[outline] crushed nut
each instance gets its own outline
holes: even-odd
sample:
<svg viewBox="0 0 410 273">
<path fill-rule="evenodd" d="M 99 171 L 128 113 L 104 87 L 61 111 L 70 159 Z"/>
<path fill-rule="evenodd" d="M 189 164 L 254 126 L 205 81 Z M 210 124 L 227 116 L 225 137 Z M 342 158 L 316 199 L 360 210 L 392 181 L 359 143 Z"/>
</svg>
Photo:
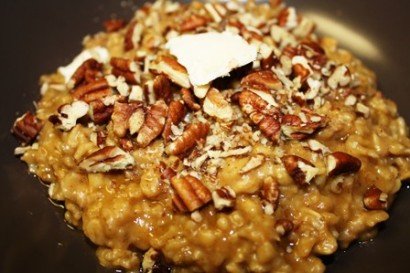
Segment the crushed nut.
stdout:
<svg viewBox="0 0 410 273">
<path fill-rule="evenodd" d="M 208 92 L 206 97 L 203 103 L 203 111 L 209 115 L 216 118 L 221 120 L 227 122 L 231 121 L 233 118 L 233 109 L 228 101 L 226 101 L 221 93 L 215 88 L 211 88 Z"/>
<path fill-rule="evenodd" d="M 258 154 L 256 155 L 251 157 L 245 166 L 243 166 L 239 172 L 240 174 L 244 174 L 257 168 L 261 166 L 265 161 L 265 156 L 262 154 Z"/>
<path fill-rule="evenodd" d="M 174 196 L 177 196 L 182 203 L 178 203 L 176 207 L 180 211 L 181 205 L 189 211 L 191 212 L 198 209 L 203 206 L 207 204 L 212 198 L 211 193 L 208 189 L 200 180 L 193 176 L 188 175 L 184 177 L 177 177 L 175 176 L 171 178 L 171 184 L 175 192 Z M 186 211 L 183 208 L 182 211 Z M 176 199 L 174 197 L 173 201 Z"/>
<path fill-rule="evenodd" d="M 212 197 L 214 205 L 216 209 L 221 210 L 227 208 L 232 208 L 234 205 L 236 194 L 229 186 L 225 186 L 227 187 L 222 187 L 212 192 Z"/>
<path fill-rule="evenodd" d="M 70 104 L 65 104 L 61 106 L 58 110 L 58 115 L 53 115 L 49 117 L 49 121 L 53 123 L 59 129 L 64 131 L 68 131 L 72 129 L 76 124 L 77 120 L 85 116 L 88 112 L 89 106 L 86 102 L 79 100 L 80 101 L 75 101 Z"/>
<path fill-rule="evenodd" d="M 371 210 L 386 210 L 388 205 L 388 195 L 381 190 L 375 186 L 371 186 L 365 193 L 363 197 L 363 202 L 366 209 Z"/>
<path fill-rule="evenodd" d="M 109 121 L 114 110 L 113 106 L 109 105 L 110 106 L 105 105 L 101 100 L 95 100 L 91 102 L 90 101 L 89 107 L 90 105 L 89 113 L 91 118 L 95 124 L 100 125 L 108 122 Z"/>
<path fill-rule="evenodd" d="M 86 102 L 92 102 L 90 101 L 101 99 L 108 96 L 112 94 L 111 88 L 110 87 L 106 79 L 102 78 L 97 80 L 80 86 L 73 90 L 72 94 L 73 98 L 78 100 L 82 100 Z"/>
<path fill-rule="evenodd" d="M 194 31 L 195 30 L 198 28 L 206 25 L 208 20 L 207 19 L 206 17 L 200 15 L 194 14 L 193 14 L 185 18 L 184 18 L 184 19 L 179 26 L 179 30 L 182 32 Z"/>
<path fill-rule="evenodd" d="M 294 228 L 294 224 L 290 220 L 286 219 L 278 219 L 275 224 L 275 231 L 281 236 L 285 236 L 289 234 Z"/>
<path fill-rule="evenodd" d="M 113 130 L 115 135 L 121 138 L 125 136 L 127 132 L 130 127 L 131 122 L 130 121 L 131 116 L 135 113 L 137 109 L 142 108 L 142 102 L 128 102 L 130 103 L 115 102 L 111 119 L 113 123 Z M 139 114 L 134 118 L 139 118 L 142 116 Z M 141 123 L 140 119 L 137 121 Z M 134 130 L 132 131 L 135 131 L 135 127 Z"/>
<path fill-rule="evenodd" d="M 195 100 L 195 98 L 192 93 L 190 89 L 183 88 L 182 87 L 181 92 L 182 99 L 189 109 L 193 111 L 197 111 L 201 109 L 201 107 Z"/>
<path fill-rule="evenodd" d="M 171 271 L 170 267 L 166 264 L 165 265 L 164 259 L 161 253 L 152 248 L 149 249 L 149 250 L 145 252 L 143 258 L 141 266 L 142 266 L 142 273 L 170 273 Z"/>
<path fill-rule="evenodd" d="M 68 86 L 71 88 L 75 88 L 82 84 L 85 84 L 93 82 L 96 80 L 97 76 L 102 76 L 102 64 L 100 63 L 96 60 L 92 58 L 90 58 L 82 63 L 76 70 L 71 77 L 70 82 L 69 80 Z"/>
<path fill-rule="evenodd" d="M 135 161 L 133 157 L 118 147 L 114 146 L 107 146 L 103 148 L 96 151 L 92 153 L 81 161 L 79 165 L 80 168 L 92 173 L 101 172 L 107 172 L 113 170 L 123 170 L 135 164 Z"/>
<path fill-rule="evenodd" d="M 111 73 L 117 77 L 118 77 L 122 76 L 125 80 L 127 83 L 135 85 L 140 83 L 141 72 L 139 67 L 137 63 L 127 59 L 116 57 L 112 57 L 110 63 L 112 67 L 113 67 Z"/>
<path fill-rule="evenodd" d="M 264 179 L 262 187 L 260 191 L 260 195 L 262 199 L 262 205 L 266 214 L 271 215 L 273 214 L 277 207 L 278 206 L 280 193 L 279 190 L 279 186 L 278 182 L 272 177 L 270 176 Z"/>
<path fill-rule="evenodd" d="M 287 155 L 282 157 L 282 161 L 288 174 L 292 177 L 295 182 L 302 186 L 310 184 L 310 181 L 318 174 L 319 170 L 310 162 L 298 156 L 294 155 Z"/>
<path fill-rule="evenodd" d="M 18 117 L 14 123 L 11 131 L 14 136 L 17 137 L 20 142 L 24 144 L 29 144 L 33 142 L 36 138 L 38 134 L 42 127 L 42 122 L 31 113 L 27 112 L 19 118 Z"/>
<path fill-rule="evenodd" d="M 162 75 L 157 75 L 153 81 L 153 89 L 154 95 L 156 100 L 162 99 L 168 104 L 171 102 L 172 98 L 171 82 L 169 80 L 166 76 Z"/>
<path fill-rule="evenodd" d="M 267 91 L 274 90 L 279 90 L 283 87 L 281 82 L 278 78 L 275 73 L 270 70 L 266 70 L 262 71 L 259 71 L 253 72 L 242 78 L 241 82 L 241 86 L 244 88 L 259 90 Z"/>
<path fill-rule="evenodd" d="M 361 160 L 349 154 L 342 152 L 335 152 L 330 154 L 327 157 L 327 171 L 329 176 L 336 176 L 342 174 L 346 174 L 355 173 L 359 171 L 361 167 Z"/>
<path fill-rule="evenodd" d="M 164 128 L 162 135 L 166 144 L 171 134 L 172 128 L 173 125 L 177 125 L 182 121 L 185 116 L 187 112 L 187 110 L 183 104 L 179 101 L 172 101 L 169 105 L 168 115 Z"/>
<path fill-rule="evenodd" d="M 184 88 L 190 88 L 191 84 L 188 75 L 187 70 L 181 65 L 173 58 L 168 56 L 161 56 L 155 68 L 158 72 L 159 73 L 163 73 L 173 82 Z"/>
</svg>

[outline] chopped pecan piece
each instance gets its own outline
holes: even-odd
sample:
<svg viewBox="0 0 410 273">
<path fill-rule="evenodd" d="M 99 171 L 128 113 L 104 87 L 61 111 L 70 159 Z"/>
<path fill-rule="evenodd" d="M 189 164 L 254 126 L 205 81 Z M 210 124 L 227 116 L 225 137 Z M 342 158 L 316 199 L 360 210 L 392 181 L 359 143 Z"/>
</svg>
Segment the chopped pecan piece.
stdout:
<svg viewBox="0 0 410 273">
<path fill-rule="evenodd" d="M 168 112 L 168 107 L 163 100 L 158 100 L 157 102 L 149 107 L 146 113 L 145 121 L 139 132 L 136 140 L 138 145 L 141 147 L 145 147 L 149 145 L 153 140 L 161 134 L 165 125 L 166 119 Z"/>
<path fill-rule="evenodd" d="M 82 100 L 86 102 L 90 102 L 94 100 L 101 99 L 108 96 L 112 94 L 111 88 L 110 87 L 106 79 L 104 77 L 93 82 L 88 83 L 80 86 L 75 89 L 74 90 L 72 94 L 73 97 L 78 100 Z"/>
<path fill-rule="evenodd" d="M 281 126 L 283 135 L 289 138 L 299 140 L 305 139 L 316 132 L 317 130 L 326 126 L 327 121 L 326 118 L 317 114 L 306 112 L 302 112 L 301 114 L 297 115 L 288 114 L 283 116 L 281 122 Z"/>
<path fill-rule="evenodd" d="M 124 41 L 124 49 L 125 51 L 129 51 L 135 48 L 140 43 L 143 30 L 143 26 L 135 21 L 131 23 L 130 23 L 125 34 Z"/>
<path fill-rule="evenodd" d="M 298 16 L 296 12 L 296 9 L 292 7 L 288 7 L 284 9 L 283 9 L 279 15 L 278 18 L 278 25 L 289 30 L 294 29 L 298 24 Z"/>
<path fill-rule="evenodd" d="M 125 103 L 119 102 L 115 102 L 113 112 L 111 118 L 111 119 L 113 123 L 113 130 L 115 135 L 121 138 L 125 136 L 127 132 L 127 131 L 130 127 L 130 123 L 129 121 L 131 116 L 135 113 L 138 108 L 142 108 L 142 102 L 131 102 Z"/>
<path fill-rule="evenodd" d="M 336 68 L 333 73 L 328 79 L 328 85 L 333 89 L 335 89 L 339 87 L 344 87 L 348 85 L 351 81 L 351 75 L 350 71 L 345 65 L 341 65 Z"/>
<path fill-rule="evenodd" d="M 265 213 L 271 216 L 276 209 L 278 205 L 280 192 L 279 191 L 279 186 L 278 182 L 272 177 L 270 176 L 266 178 L 265 177 L 262 187 L 260 191 L 260 195 L 262 199 L 262 205 L 264 208 Z"/>
<path fill-rule="evenodd" d="M 166 76 L 162 75 L 157 75 L 154 80 L 153 83 L 153 89 L 156 101 L 157 100 L 162 99 L 168 104 L 169 104 L 173 97 L 172 94 L 171 83 L 169 79 Z"/>
<path fill-rule="evenodd" d="M 191 212 L 198 209 L 203 206 L 207 204 L 212 198 L 211 193 L 208 189 L 200 180 L 192 176 L 178 177 L 175 176 L 171 178 L 171 184 L 174 190 L 174 196 L 180 199 L 176 202 L 179 204 L 174 203 L 177 209 L 181 211 L 185 211 L 185 208 Z M 182 203 L 177 202 L 182 200 Z M 173 201 L 176 199 L 174 198 Z"/>
<path fill-rule="evenodd" d="M 89 59 L 85 61 L 79 66 L 71 77 L 69 85 L 75 88 L 82 84 L 85 84 L 93 82 L 96 80 L 97 76 L 102 76 L 102 64 L 100 63 L 96 60 L 92 58 Z"/>
<path fill-rule="evenodd" d="M 381 190 L 375 186 L 371 186 L 365 193 L 363 197 L 363 202 L 366 209 L 371 210 L 386 210 L 388 205 L 388 195 Z"/>
<path fill-rule="evenodd" d="M 342 152 L 335 152 L 330 154 L 327 157 L 327 167 L 328 175 L 331 176 L 336 176 L 342 174 L 346 174 L 355 173 L 359 171 L 361 167 L 361 160 L 349 154 Z"/>
<path fill-rule="evenodd" d="M 191 84 L 188 75 L 187 70 L 173 58 L 168 56 L 162 55 L 164 56 L 161 56 L 156 66 L 156 70 L 160 73 L 164 73 L 170 80 L 182 87 L 186 88 L 190 88 Z"/>
<path fill-rule="evenodd" d="M 261 166 L 265 161 L 265 156 L 262 154 L 257 154 L 259 155 L 252 156 L 249 160 L 244 167 L 243 166 L 239 172 L 240 174 L 244 174 L 257 168 Z"/>
<path fill-rule="evenodd" d="M 222 187 L 212 192 L 212 197 L 214 205 L 216 209 L 221 210 L 225 208 L 230 208 L 234 206 L 235 199 L 236 197 L 236 193 L 228 186 L 224 187 Z"/>
<path fill-rule="evenodd" d="M 106 105 L 100 100 L 95 100 L 91 102 L 90 101 L 89 107 L 90 105 L 90 116 L 94 123 L 98 125 L 101 125 L 108 122 L 110 119 L 113 112 L 113 106 L 111 105 Z"/>
<path fill-rule="evenodd" d="M 187 126 L 184 131 L 182 135 L 180 136 L 174 141 L 166 146 L 166 153 L 169 155 L 178 155 L 187 151 L 194 147 L 199 141 L 203 140 L 207 136 L 209 129 L 209 125 L 204 123 L 194 123 Z"/>
<path fill-rule="evenodd" d="M 27 112 L 25 114 L 18 118 L 16 120 L 13 125 L 11 132 L 21 143 L 25 144 L 29 144 L 34 141 L 42 127 L 42 125 L 41 121 L 32 114 L 33 113 Z"/>
<path fill-rule="evenodd" d="M 105 20 L 103 23 L 103 27 L 104 26 L 106 32 L 113 32 L 117 31 L 121 29 L 126 26 L 126 21 L 122 19 L 116 19 L 112 18 L 114 19 Z"/>
<path fill-rule="evenodd" d="M 172 268 L 165 263 L 163 257 L 161 253 L 152 248 L 151 248 L 146 252 L 145 252 L 141 266 L 142 266 L 142 272 L 145 273 L 170 273 L 172 272 Z"/>
<path fill-rule="evenodd" d="M 241 82 L 241 86 L 244 88 L 259 90 L 267 91 L 274 90 L 279 90 L 283 87 L 281 82 L 273 71 L 269 70 L 262 70 L 264 71 L 259 71 L 253 72 L 242 78 Z"/>
<path fill-rule="evenodd" d="M 228 122 L 232 120 L 233 118 L 233 109 L 230 104 L 216 88 L 211 88 L 208 92 L 203 103 L 203 111 L 207 114 L 220 120 Z"/>
<path fill-rule="evenodd" d="M 196 102 L 195 98 L 190 89 L 184 88 L 183 89 L 182 87 L 181 92 L 182 99 L 189 109 L 193 111 L 197 111 L 201 109 L 201 106 Z"/>
<path fill-rule="evenodd" d="M 145 112 L 143 108 L 142 107 L 138 107 L 132 114 L 129 119 L 128 121 L 129 123 L 129 131 L 131 135 L 132 135 L 139 132 L 143 125 L 145 120 Z"/>
<path fill-rule="evenodd" d="M 294 228 L 294 226 L 293 222 L 287 219 L 278 219 L 275 224 L 275 229 L 277 233 L 281 236 L 285 236 L 289 234 Z"/>
<path fill-rule="evenodd" d="M 134 85 L 140 83 L 140 68 L 139 68 L 137 63 L 132 61 L 128 59 L 113 57 L 110 62 L 113 68 L 111 73 L 117 77 L 121 76 L 124 77 L 126 82 Z"/>
<path fill-rule="evenodd" d="M 177 125 L 182 121 L 185 116 L 187 112 L 187 111 L 184 105 L 179 101 L 173 101 L 169 104 L 169 108 L 168 115 L 162 135 L 166 144 L 168 141 L 172 131 L 171 129 L 172 125 Z"/>
<path fill-rule="evenodd" d="M 122 170 L 134 165 L 135 161 L 133 157 L 118 147 L 114 146 L 107 146 L 92 153 L 80 162 L 79 167 L 89 172 L 107 172 L 113 170 Z"/>
<path fill-rule="evenodd" d="M 319 170 L 310 162 L 298 156 L 294 155 L 287 155 L 282 157 L 282 161 L 288 174 L 290 175 L 295 182 L 302 186 L 310 184 L 310 181 L 318 174 Z"/>
<path fill-rule="evenodd" d="M 185 32 L 192 31 L 200 27 L 202 27 L 206 25 L 207 23 L 207 18 L 203 16 L 195 14 L 193 14 L 189 16 L 183 19 L 183 20 L 179 26 L 179 30 L 182 32 Z"/>
<path fill-rule="evenodd" d="M 72 129 L 76 124 L 77 120 L 85 116 L 88 112 L 89 106 L 86 102 L 79 100 L 80 101 L 75 101 L 70 104 L 65 104 L 61 106 L 58 110 L 58 115 L 53 115 L 49 117 L 49 121 L 53 123 L 59 129 L 64 131 L 68 131 Z"/>
</svg>

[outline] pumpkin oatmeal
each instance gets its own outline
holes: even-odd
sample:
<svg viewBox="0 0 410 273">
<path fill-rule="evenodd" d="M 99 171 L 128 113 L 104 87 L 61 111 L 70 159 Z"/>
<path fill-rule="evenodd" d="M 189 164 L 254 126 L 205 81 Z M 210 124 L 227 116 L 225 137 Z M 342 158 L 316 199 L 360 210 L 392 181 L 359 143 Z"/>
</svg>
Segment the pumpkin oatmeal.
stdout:
<svg viewBox="0 0 410 273">
<path fill-rule="evenodd" d="M 395 105 L 378 91 L 373 73 L 347 51 L 338 48 L 336 41 L 315 35 L 315 23 L 279 1 L 265 3 L 245 2 L 193 2 L 189 4 L 160 0 L 143 5 L 129 22 L 117 19 L 105 21 L 105 31 L 84 39 L 84 50 L 69 64 L 58 69 L 54 74 L 42 76 L 41 100 L 37 103 L 35 113 L 28 112 L 16 120 L 12 132 L 22 143 L 15 151 L 37 177 L 49 185 L 49 197 L 65 205 L 65 218 L 69 224 L 81 230 L 98 247 L 97 254 L 101 265 L 132 272 L 325 272 L 325 267 L 320 258 L 348 245 L 355 240 L 367 240 L 375 236 L 377 224 L 388 219 L 388 210 L 403 180 L 410 177 L 410 141 L 404 119 L 399 116 Z"/>
</svg>

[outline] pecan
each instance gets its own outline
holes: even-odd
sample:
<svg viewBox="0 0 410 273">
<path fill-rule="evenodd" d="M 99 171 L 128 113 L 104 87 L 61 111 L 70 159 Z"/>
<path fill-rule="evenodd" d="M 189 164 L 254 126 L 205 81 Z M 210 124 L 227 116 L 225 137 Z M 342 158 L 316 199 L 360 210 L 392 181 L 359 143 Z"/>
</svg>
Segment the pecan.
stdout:
<svg viewBox="0 0 410 273">
<path fill-rule="evenodd" d="M 327 60 L 326 54 L 323 48 L 317 43 L 313 41 L 309 40 L 304 40 L 299 46 L 299 50 L 300 54 L 301 54 L 311 61 L 313 69 L 319 69 L 323 67 L 326 64 Z"/>
<path fill-rule="evenodd" d="M 182 99 L 189 109 L 193 111 L 197 111 L 201 109 L 201 107 L 195 100 L 195 98 L 190 89 L 184 88 L 183 89 L 182 87 L 181 92 Z"/>
<path fill-rule="evenodd" d="M 138 132 L 142 127 L 144 123 L 145 119 L 145 112 L 143 108 L 142 107 L 138 107 L 132 114 L 129 119 L 129 131 L 131 135 L 132 135 Z"/>
<path fill-rule="evenodd" d="M 274 53 L 273 50 L 266 58 L 262 58 L 260 62 L 261 62 L 261 68 L 264 70 L 270 70 L 274 65 L 278 64 L 279 60 L 278 59 Z"/>
<path fill-rule="evenodd" d="M 171 136 L 171 129 L 172 125 L 178 125 L 186 115 L 187 111 L 184 105 L 179 101 L 172 101 L 169 105 L 168 117 L 167 118 L 162 135 L 166 144 L 169 139 L 170 134 Z"/>
<path fill-rule="evenodd" d="M 183 20 L 179 26 L 179 30 L 182 32 L 186 32 L 196 30 L 197 28 L 205 26 L 207 23 L 207 18 L 203 16 L 195 14 L 193 14 L 189 16 L 183 19 Z"/>
<path fill-rule="evenodd" d="M 107 133 L 106 130 L 100 130 L 96 132 L 96 145 L 101 148 L 103 147 L 106 142 L 107 137 Z"/>
<path fill-rule="evenodd" d="M 133 146 L 132 140 L 128 137 L 122 137 L 124 138 L 120 138 L 118 142 L 119 142 L 120 147 L 125 151 L 128 152 L 132 151 L 134 147 Z"/>
<path fill-rule="evenodd" d="M 162 75 L 157 75 L 154 80 L 153 83 L 153 89 L 156 101 L 157 100 L 162 99 L 168 104 L 169 104 L 173 97 L 172 94 L 171 83 L 169 79 L 166 76 Z"/>
<path fill-rule="evenodd" d="M 169 155 L 178 155 L 187 151 L 194 147 L 199 141 L 203 140 L 207 136 L 209 129 L 209 124 L 203 123 L 194 123 L 187 126 L 184 131 L 182 135 L 180 136 L 174 141 L 166 146 L 166 153 Z"/>
<path fill-rule="evenodd" d="M 138 145 L 141 147 L 145 147 L 149 145 L 156 137 L 160 135 L 164 127 L 166 119 L 168 112 L 168 107 L 163 100 L 158 100 L 157 102 L 149 107 L 146 113 L 146 117 L 144 123 L 139 131 L 138 135 L 136 140 Z"/>
<path fill-rule="evenodd" d="M 339 87 L 344 87 L 348 85 L 351 81 L 351 74 L 349 70 L 345 65 L 343 65 L 336 67 L 336 68 L 331 76 L 329 77 L 327 82 L 329 86 L 333 89 L 335 89 Z"/>
<path fill-rule="evenodd" d="M 327 157 L 327 168 L 328 174 L 331 178 L 331 176 L 336 176 L 342 174 L 346 174 L 355 173 L 359 171 L 361 167 L 361 160 L 349 154 L 342 152 L 335 152 L 330 154 Z"/>
<path fill-rule="evenodd" d="M 195 177 L 189 175 L 184 177 L 172 177 L 170 182 L 174 190 L 174 194 L 179 200 L 177 201 L 178 205 L 175 207 L 179 210 L 185 211 L 184 207 L 190 212 L 194 211 L 207 204 L 212 198 L 211 193 L 208 189 L 200 180 Z M 182 201 L 182 203 L 178 202 L 178 201 Z"/>
<path fill-rule="evenodd" d="M 236 193 L 228 186 L 224 187 L 222 187 L 212 192 L 212 197 L 214 205 L 216 209 L 221 210 L 225 208 L 230 208 L 234 206 L 235 199 L 236 197 Z"/>
<path fill-rule="evenodd" d="M 283 9 L 279 15 L 278 18 L 278 25 L 289 30 L 293 29 L 294 28 L 298 25 L 298 21 L 299 19 L 297 14 L 295 8 L 291 7 L 286 7 L 288 8 Z"/>
<path fill-rule="evenodd" d="M 49 121 L 56 125 L 57 128 L 64 131 L 68 131 L 72 129 L 76 124 L 77 120 L 85 116 L 88 112 L 89 106 L 86 102 L 82 101 L 75 101 L 70 104 L 65 104 L 61 106 L 58 110 L 58 115 L 53 115 L 49 117 Z"/>
<path fill-rule="evenodd" d="M 274 142 L 276 143 L 279 139 L 281 126 L 279 121 L 276 118 L 268 116 L 264 116 L 258 124 L 260 129 L 263 134 Z"/>
<path fill-rule="evenodd" d="M 82 100 L 86 102 L 90 102 L 94 100 L 101 99 L 108 96 L 112 94 L 112 92 L 106 79 L 104 78 L 82 85 L 73 90 L 72 95 L 75 99 L 80 100 Z"/>
<path fill-rule="evenodd" d="M 289 138 L 299 140 L 305 139 L 314 133 L 319 129 L 325 126 L 327 121 L 325 117 L 313 113 L 307 112 L 302 112 L 301 114 L 297 115 L 288 114 L 283 116 L 281 122 L 282 131 L 283 135 Z"/>
<path fill-rule="evenodd" d="M 206 3 L 205 5 L 205 9 L 209 14 L 212 18 L 214 22 L 219 23 L 221 22 L 224 17 L 227 13 L 227 10 L 225 6 L 221 3 Z"/>
<path fill-rule="evenodd" d="M 262 204 L 264 208 L 265 213 L 271 216 L 276 209 L 278 205 L 280 192 L 279 191 L 279 186 L 278 182 L 272 177 L 270 176 L 264 179 L 262 187 L 260 191 L 260 196 L 262 200 Z"/>
<path fill-rule="evenodd" d="M 187 70 L 173 58 L 172 57 L 164 55 L 160 57 L 156 67 L 157 72 L 162 73 L 163 73 L 173 82 L 184 88 L 190 88 L 191 84 L 188 75 Z"/>
<path fill-rule="evenodd" d="M 230 104 L 216 88 L 211 88 L 208 92 L 203 103 L 203 111 L 207 114 L 218 119 L 228 122 L 232 120 L 233 118 L 233 109 Z"/>
<path fill-rule="evenodd" d="M 114 32 L 118 31 L 124 27 L 125 27 L 126 23 L 126 21 L 122 19 L 116 19 L 112 18 L 114 19 L 109 19 L 104 21 L 103 24 L 104 27 L 106 32 Z"/>
<path fill-rule="evenodd" d="M 133 157 L 118 147 L 114 146 L 107 146 L 92 153 L 80 162 L 79 167 L 89 172 L 107 172 L 113 170 L 122 170 L 134 165 L 135 161 Z"/>
<path fill-rule="evenodd" d="M 252 156 L 246 164 L 246 165 L 241 168 L 239 172 L 240 174 L 244 174 L 257 168 L 261 166 L 265 161 L 265 156 L 262 154 L 257 154 L 259 155 Z"/>
<path fill-rule="evenodd" d="M 364 194 L 363 199 L 363 203 L 366 209 L 371 210 L 386 210 L 388 205 L 388 195 L 381 190 L 375 186 L 371 186 Z"/>
<path fill-rule="evenodd" d="M 29 144 L 34 141 L 42 127 L 42 125 L 41 121 L 32 114 L 33 113 L 27 112 L 25 114 L 18 118 L 16 120 L 13 125 L 11 132 L 21 143 L 25 144 Z"/>
<path fill-rule="evenodd" d="M 283 87 L 281 82 L 273 71 L 269 70 L 262 70 L 264 71 L 259 71 L 253 72 L 249 74 L 243 78 L 242 79 L 240 83 L 243 88 L 247 88 L 251 89 L 268 91 L 273 90 L 279 90 Z"/>
<path fill-rule="evenodd" d="M 98 125 L 100 125 L 108 122 L 110 119 L 113 112 L 113 106 L 111 105 L 106 105 L 100 100 L 95 100 L 91 102 L 90 103 L 90 116 L 94 123 Z"/>
<path fill-rule="evenodd" d="M 140 272 L 147 273 L 171 273 L 172 271 L 171 267 L 165 263 L 163 255 L 159 252 L 151 248 L 146 252 L 145 252 L 141 266 L 142 266 L 142 271 Z"/>
<path fill-rule="evenodd" d="M 162 166 L 160 169 L 161 176 L 160 176 L 162 180 L 169 180 L 177 174 L 176 172 L 173 168 L 165 166 Z"/>
<path fill-rule="evenodd" d="M 294 155 L 287 155 L 281 158 L 287 172 L 292 178 L 295 182 L 302 186 L 310 184 L 310 181 L 318 174 L 319 170 L 310 162 L 298 156 Z"/>
<path fill-rule="evenodd" d="M 275 229 L 277 233 L 281 236 L 285 236 L 289 234 L 294 228 L 294 226 L 293 222 L 287 219 L 278 219 L 275 223 Z"/>
<path fill-rule="evenodd" d="M 300 63 L 295 63 L 297 64 L 293 64 L 292 68 L 295 74 L 301 78 L 301 82 L 305 82 L 308 77 L 310 74 L 310 70 L 306 67 Z"/>
<path fill-rule="evenodd" d="M 111 66 L 113 67 L 111 73 L 117 77 L 121 76 L 124 77 L 126 82 L 134 85 L 140 83 L 140 71 L 138 66 L 137 63 L 132 61 L 128 59 L 113 57 L 110 62 Z"/>
<path fill-rule="evenodd" d="M 143 26 L 135 21 L 131 23 L 130 23 L 125 34 L 124 41 L 124 50 L 127 51 L 134 49 L 140 42 L 142 34 L 143 28 Z"/>
<path fill-rule="evenodd" d="M 121 138 L 125 136 L 127 132 L 127 131 L 130 127 L 130 123 L 129 120 L 130 118 L 137 109 L 142 107 L 142 102 L 131 102 L 127 103 L 115 102 L 113 112 L 111 118 L 111 119 L 113 123 L 113 130 L 115 135 Z"/>
<path fill-rule="evenodd" d="M 71 77 L 70 81 L 70 85 L 74 88 L 78 87 L 79 85 L 88 83 L 96 81 L 95 80 L 98 75 L 102 76 L 102 71 L 101 73 L 102 66 L 103 65 L 96 60 L 92 58 L 90 58 L 82 63 L 76 70 Z"/>
</svg>

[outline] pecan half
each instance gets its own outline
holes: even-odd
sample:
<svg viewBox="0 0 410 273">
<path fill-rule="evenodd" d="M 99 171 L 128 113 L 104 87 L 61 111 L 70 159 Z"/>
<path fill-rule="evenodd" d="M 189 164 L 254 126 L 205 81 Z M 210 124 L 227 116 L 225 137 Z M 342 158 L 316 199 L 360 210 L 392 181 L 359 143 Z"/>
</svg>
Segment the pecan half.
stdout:
<svg viewBox="0 0 410 273">
<path fill-rule="evenodd" d="M 85 116 L 88 112 L 89 106 L 86 102 L 79 100 L 80 101 L 75 101 L 70 104 L 65 104 L 61 106 L 58 110 L 58 115 L 53 115 L 49 117 L 49 121 L 53 123 L 59 129 L 64 131 L 68 131 L 72 129 L 76 124 L 77 120 Z"/>
<path fill-rule="evenodd" d="M 104 77 L 93 82 L 88 83 L 80 86 L 77 88 L 73 90 L 72 95 L 75 99 L 80 100 L 82 100 L 86 102 L 90 102 L 94 100 L 101 99 L 108 96 L 112 94 L 111 88 L 110 87 L 106 79 Z"/>
<path fill-rule="evenodd" d="M 125 103 L 119 102 L 115 102 L 113 112 L 111 118 L 111 119 L 113 123 L 113 131 L 115 135 L 121 138 L 125 136 L 127 132 L 130 127 L 130 121 L 129 123 L 130 118 L 138 108 L 142 108 L 142 102 L 131 102 Z"/>
<path fill-rule="evenodd" d="M 114 146 L 107 146 L 94 152 L 85 158 L 80 162 L 79 167 L 89 172 L 107 172 L 113 170 L 122 170 L 134 165 L 135 161 L 133 157 L 118 147 Z"/>
<path fill-rule="evenodd" d="M 208 189 L 200 180 L 193 176 L 177 177 L 175 176 L 171 178 L 171 184 L 174 190 L 174 197 L 180 198 L 179 199 L 176 204 L 174 201 L 174 205 L 177 205 L 175 208 L 179 211 L 185 211 L 187 210 L 191 212 L 198 209 L 203 206 L 207 204 L 212 198 L 211 193 Z M 178 202 L 178 201 L 182 201 L 182 203 Z M 173 201 L 177 199 L 174 198 Z"/>
<path fill-rule="evenodd" d="M 166 146 L 166 153 L 169 155 L 178 155 L 187 151 L 194 147 L 197 143 L 204 139 L 207 135 L 209 130 L 209 124 L 203 123 L 195 123 L 187 125 L 182 135 L 180 136 L 174 141 Z"/>
<path fill-rule="evenodd" d="M 268 91 L 273 90 L 279 90 L 283 87 L 281 82 L 273 71 L 269 70 L 264 70 L 262 71 L 253 72 L 242 78 L 242 79 L 240 83 L 243 88 L 247 88 L 252 89 Z"/>
<path fill-rule="evenodd" d="M 319 170 L 310 162 L 298 156 L 294 155 L 287 155 L 281 158 L 287 172 L 292 178 L 295 182 L 302 186 L 310 184 L 310 181 L 318 174 Z"/>
<path fill-rule="evenodd" d="M 153 140 L 161 134 L 163 129 L 165 125 L 166 119 L 168 112 L 168 107 L 163 100 L 158 100 L 157 102 L 149 107 L 146 113 L 145 121 L 139 132 L 136 140 L 138 145 L 141 147 L 145 147 L 149 145 Z"/>
<path fill-rule="evenodd" d="M 342 174 L 346 174 L 355 173 L 359 171 L 361 167 L 361 160 L 349 154 L 342 152 L 335 152 L 330 154 L 327 157 L 327 167 L 328 175 L 331 176 L 336 176 Z"/>
<path fill-rule="evenodd" d="M 201 109 L 201 106 L 197 103 L 193 94 L 191 90 L 186 88 L 182 88 L 181 91 L 181 93 L 182 99 L 189 109 L 193 111 L 197 111 Z"/>
<path fill-rule="evenodd" d="M 25 144 L 29 144 L 35 140 L 38 134 L 42 127 L 42 122 L 33 114 L 29 112 L 26 112 L 25 114 L 18 118 L 16 120 L 13 125 L 11 132 L 21 143 Z"/>
<path fill-rule="evenodd" d="M 371 186 L 364 194 L 363 199 L 363 203 L 366 209 L 371 210 L 383 210 L 387 209 L 388 202 L 388 195 L 381 190 L 375 186 Z"/>
<path fill-rule="evenodd" d="M 216 88 L 211 88 L 208 92 L 203 103 L 203 111 L 207 114 L 211 116 L 226 122 L 228 122 L 232 120 L 234 115 L 232 106 L 230 104 Z"/>
<path fill-rule="evenodd" d="M 281 126 L 283 135 L 289 138 L 299 140 L 305 139 L 316 132 L 319 129 L 325 127 L 327 123 L 327 119 L 320 115 L 308 112 L 302 112 L 298 115 L 288 114 L 283 116 L 281 122 Z"/>
<path fill-rule="evenodd" d="M 262 205 L 266 214 L 270 215 L 274 214 L 273 213 L 276 209 L 278 205 L 280 192 L 279 191 L 279 186 L 278 182 L 272 177 L 270 176 L 264 179 L 262 187 L 260 191 L 260 196 L 262 200 Z"/>
<path fill-rule="evenodd" d="M 179 101 L 172 101 L 169 105 L 168 117 L 167 118 L 162 135 L 166 144 L 168 141 L 172 131 L 171 129 L 172 125 L 177 125 L 182 121 L 185 116 L 187 112 L 187 110 L 183 104 Z"/>
<path fill-rule="evenodd" d="M 74 88 L 75 88 L 82 84 L 85 84 L 93 82 L 96 80 L 97 76 L 102 76 L 102 64 L 100 63 L 96 60 L 92 58 L 90 58 L 82 63 L 76 70 L 71 77 L 69 85 Z"/>
<path fill-rule="evenodd" d="M 156 67 L 157 72 L 162 73 L 163 73 L 173 82 L 184 88 L 190 88 L 191 84 L 188 75 L 187 70 L 173 58 L 172 57 L 164 55 L 160 57 Z"/>
<path fill-rule="evenodd" d="M 121 76 L 124 77 L 126 82 L 134 85 L 140 83 L 141 72 L 139 67 L 137 63 L 127 59 L 116 57 L 112 57 L 110 63 L 113 68 L 111 73 L 117 77 Z"/>
<path fill-rule="evenodd" d="M 214 205 L 216 209 L 220 210 L 233 207 L 235 202 L 236 194 L 229 186 L 225 186 L 227 187 L 222 187 L 212 192 L 212 197 Z"/>
</svg>

